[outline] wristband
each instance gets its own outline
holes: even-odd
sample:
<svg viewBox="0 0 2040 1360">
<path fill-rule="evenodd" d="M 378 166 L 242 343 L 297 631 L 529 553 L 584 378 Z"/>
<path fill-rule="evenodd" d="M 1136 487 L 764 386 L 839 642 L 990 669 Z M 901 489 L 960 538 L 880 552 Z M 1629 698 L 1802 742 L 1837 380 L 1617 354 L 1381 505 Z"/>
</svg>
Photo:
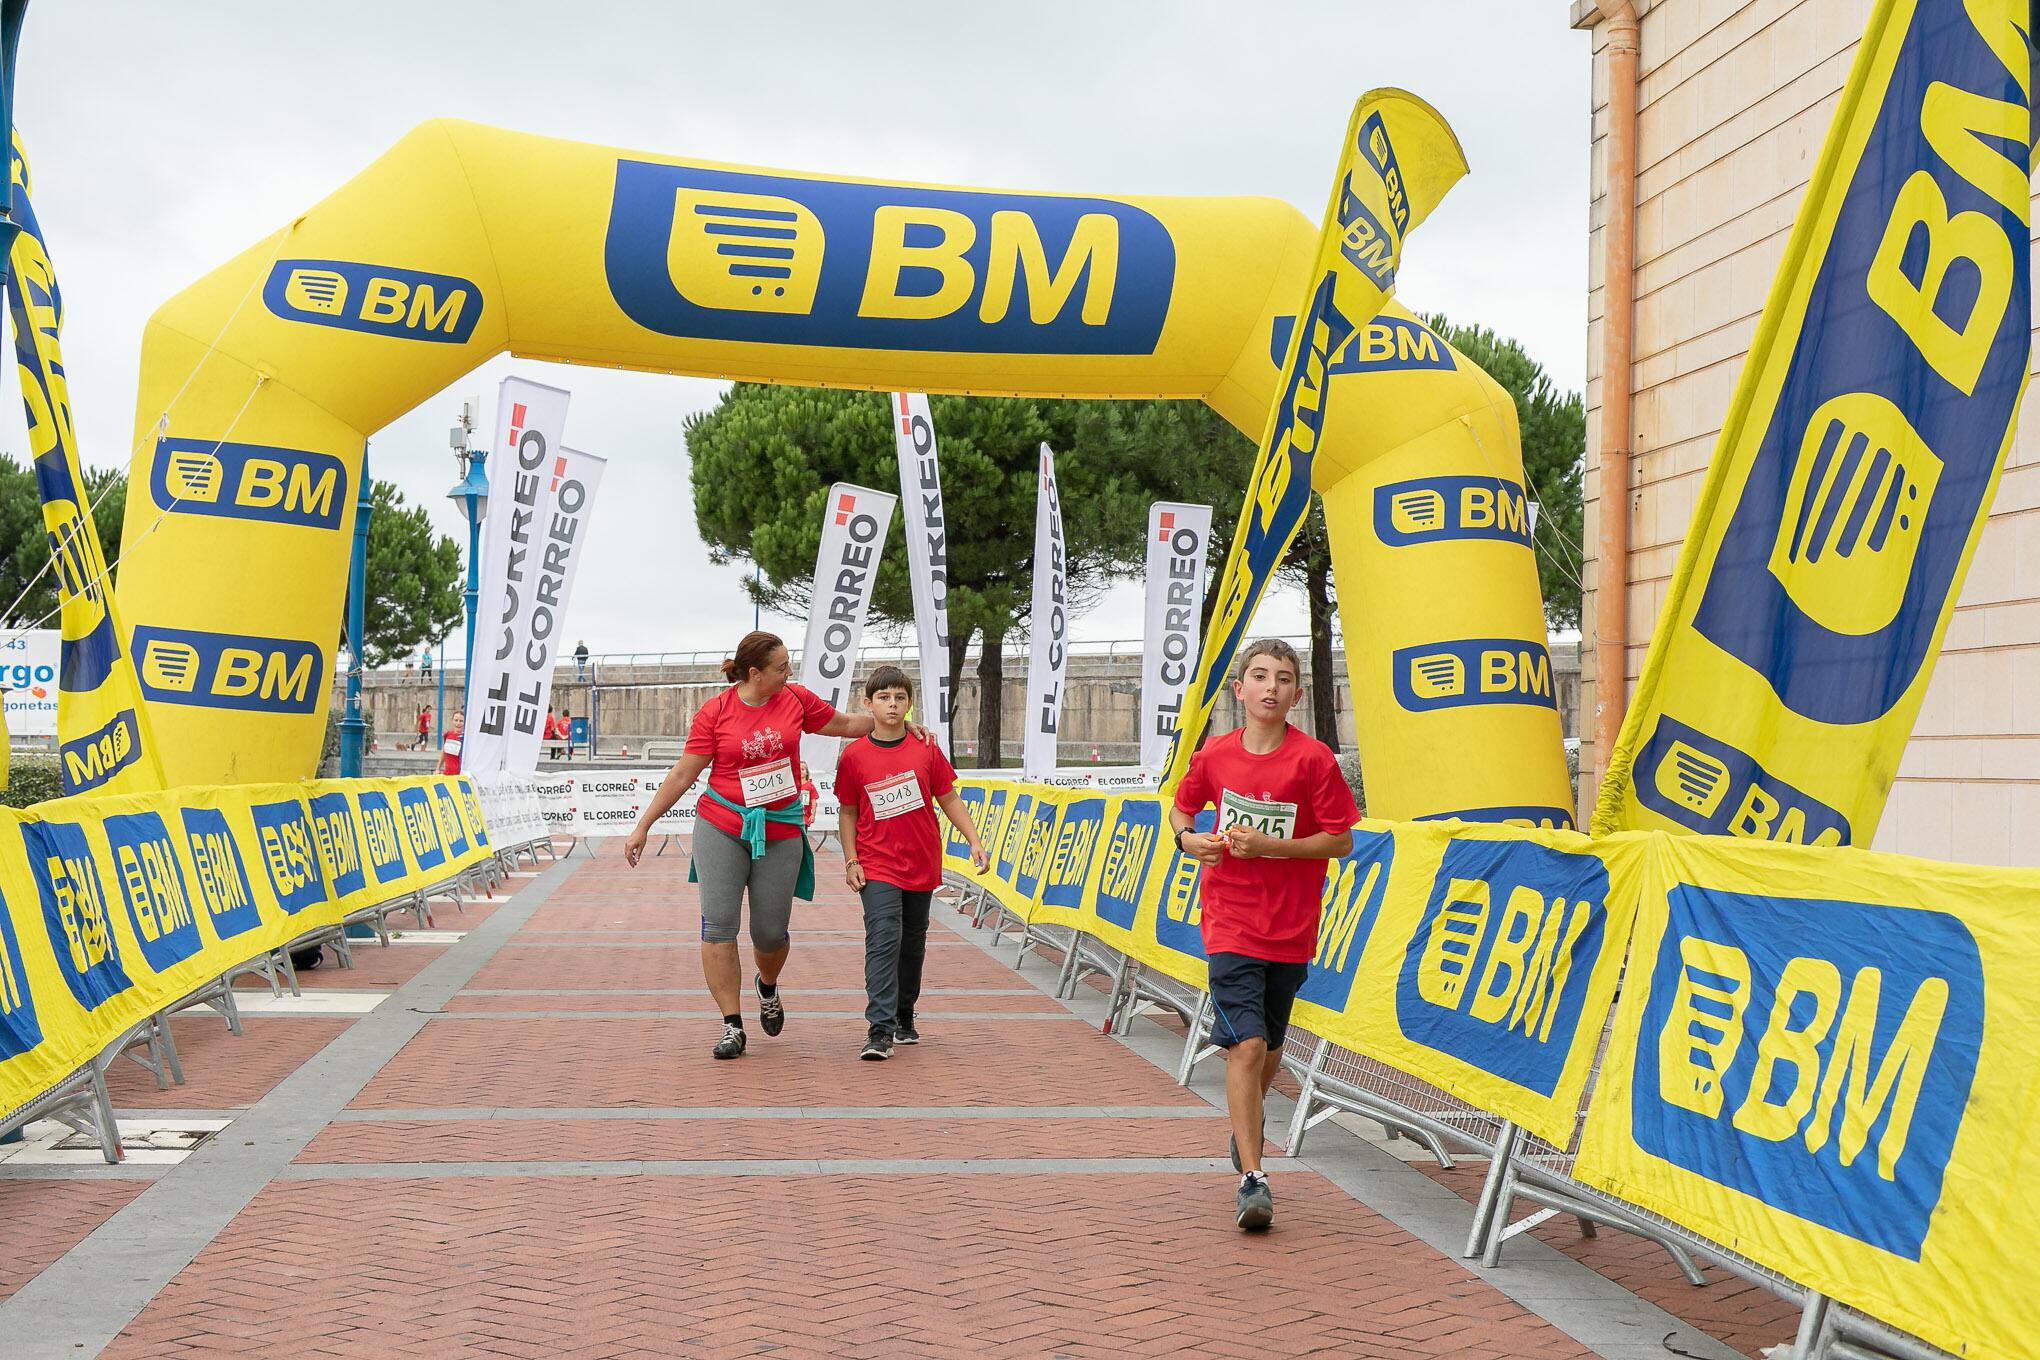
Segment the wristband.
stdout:
<svg viewBox="0 0 2040 1360">
<path fill-rule="evenodd" d="M 1179 853 L 1183 852 L 1182 841 L 1183 836 L 1189 832 L 1192 828 L 1181 828 L 1175 831 L 1174 842 L 1175 848 Z"/>
</svg>

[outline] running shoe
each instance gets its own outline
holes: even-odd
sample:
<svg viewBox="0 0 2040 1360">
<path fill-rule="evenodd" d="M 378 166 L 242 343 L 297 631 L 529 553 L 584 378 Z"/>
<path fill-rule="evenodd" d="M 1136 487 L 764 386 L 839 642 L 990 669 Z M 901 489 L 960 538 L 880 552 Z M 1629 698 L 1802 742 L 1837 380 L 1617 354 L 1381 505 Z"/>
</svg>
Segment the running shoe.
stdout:
<svg viewBox="0 0 2040 1360">
<path fill-rule="evenodd" d="M 920 1043 L 920 1037 L 911 1017 L 896 1022 L 893 1030 L 895 1043 L 901 1045 L 916 1045 Z"/>
<path fill-rule="evenodd" d="M 1236 1135 L 1229 1134 L 1229 1154 L 1233 1168 L 1236 1172 L 1245 1173 L 1237 1144 Z M 1265 1145 L 1265 1114 L 1260 1124 L 1262 1141 Z"/>
<path fill-rule="evenodd" d="M 860 1054 L 861 1059 L 867 1061 L 884 1061 L 892 1055 L 894 1043 L 893 1032 L 889 1027 L 882 1025 L 871 1025 L 867 1038 Z"/>
<path fill-rule="evenodd" d="M 754 983 L 760 991 L 760 1015 L 761 1027 L 767 1036 L 778 1036 L 783 1029 L 786 1017 L 783 1002 L 776 990 L 772 997 L 762 995 L 763 981 L 754 977 Z"/>
<path fill-rule="evenodd" d="M 1272 1196 L 1265 1175 L 1257 1172 L 1244 1175 L 1236 1195 L 1236 1223 L 1245 1231 L 1264 1231 L 1272 1224 L 1273 1214 Z"/>
<path fill-rule="evenodd" d="M 745 1029 L 741 1026 L 726 1022 L 719 1040 L 711 1051 L 715 1059 L 733 1059 L 742 1055 L 746 1049 L 747 1037 Z"/>
</svg>

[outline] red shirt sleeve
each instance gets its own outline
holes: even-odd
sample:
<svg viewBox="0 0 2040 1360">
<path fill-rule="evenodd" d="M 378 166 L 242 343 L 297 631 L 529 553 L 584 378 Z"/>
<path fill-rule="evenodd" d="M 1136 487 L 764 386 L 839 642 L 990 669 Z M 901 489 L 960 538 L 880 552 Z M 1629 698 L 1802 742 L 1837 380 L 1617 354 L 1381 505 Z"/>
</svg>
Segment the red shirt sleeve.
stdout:
<svg viewBox="0 0 2040 1360">
<path fill-rule="evenodd" d="M 802 685 L 790 684 L 786 687 L 799 701 L 802 707 L 802 731 L 809 733 L 818 733 L 836 717 L 837 709 Z"/>
<path fill-rule="evenodd" d="M 1192 754 L 1190 763 L 1183 779 L 1178 785 L 1173 799 L 1176 809 L 1193 816 L 1213 801 L 1211 783 L 1206 770 L 1205 749 Z"/>
<path fill-rule="evenodd" d="M 840 755 L 835 776 L 835 786 L 839 807 L 839 824 L 845 820 L 855 822 L 864 805 L 864 782 L 859 769 L 858 751 L 862 743 L 853 742 L 846 745 Z"/>
<path fill-rule="evenodd" d="M 688 736 L 684 749 L 685 754 L 714 758 L 716 743 L 716 714 L 719 706 L 717 700 L 712 700 L 697 711 L 690 724 Z"/>
<path fill-rule="evenodd" d="M 1336 832 L 1348 830 L 1361 819 L 1359 810 L 1335 756 L 1321 744 L 1317 753 L 1313 795 L 1313 812 L 1321 831 Z"/>
<path fill-rule="evenodd" d="M 938 744 L 931 744 L 931 757 L 929 762 L 930 792 L 933 797 L 939 799 L 953 791 L 956 781 L 956 773 L 951 763 Z"/>
</svg>

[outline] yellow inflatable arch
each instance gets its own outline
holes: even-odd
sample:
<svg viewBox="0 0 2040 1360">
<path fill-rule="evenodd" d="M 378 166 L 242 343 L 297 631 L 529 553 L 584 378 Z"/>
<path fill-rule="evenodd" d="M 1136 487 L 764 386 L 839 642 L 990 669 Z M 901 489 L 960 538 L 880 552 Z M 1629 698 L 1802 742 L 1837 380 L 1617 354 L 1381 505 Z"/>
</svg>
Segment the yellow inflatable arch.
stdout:
<svg viewBox="0 0 2040 1360">
<path fill-rule="evenodd" d="M 169 300 L 145 329 L 120 594 L 168 778 L 175 784 L 283 780 L 313 774 L 343 601 L 356 476 L 367 436 L 496 354 L 766 382 L 976 394 L 1199 398 L 1257 438 L 1272 400 L 1290 313 L 1300 300 L 1317 230 L 1290 204 L 1259 198 L 1118 198 L 896 184 L 674 159 L 441 120 L 422 125 L 326 200 Z M 1393 307 L 1337 354 L 1314 477 L 1329 510 L 1358 735 L 1375 815 L 1571 822 L 1570 797 L 1525 506 L 1514 407 L 1494 382 Z"/>
</svg>

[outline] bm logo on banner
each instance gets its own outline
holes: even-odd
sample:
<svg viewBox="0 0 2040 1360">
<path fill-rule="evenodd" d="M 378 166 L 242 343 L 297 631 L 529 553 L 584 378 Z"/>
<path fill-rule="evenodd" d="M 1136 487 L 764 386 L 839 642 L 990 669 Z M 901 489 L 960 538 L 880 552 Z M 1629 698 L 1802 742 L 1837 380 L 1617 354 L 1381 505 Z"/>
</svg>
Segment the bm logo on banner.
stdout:
<svg viewBox="0 0 2040 1360">
<path fill-rule="evenodd" d="M 1544 1096 L 1554 1094 L 1572 1046 L 1596 963 L 1606 942 L 1607 867 L 1598 855 L 1555 850 L 1527 842 L 1466 840 L 1449 843 L 1401 965 L 1395 996 L 1397 1022 L 1408 1039 Z"/>
<path fill-rule="evenodd" d="M 1758 897 L 1683 885 L 1672 889 L 1637 1046 L 1632 1097 L 1632 1135 L 1641 1149 L 1716 1183 L 1891 1253 L 1918 1261 L 1968 1100 L 1982 1035 L 1984 984 L 1976 941 L 1958 918 L 1936 911 L 1850 902 Z"/>
</svg>

